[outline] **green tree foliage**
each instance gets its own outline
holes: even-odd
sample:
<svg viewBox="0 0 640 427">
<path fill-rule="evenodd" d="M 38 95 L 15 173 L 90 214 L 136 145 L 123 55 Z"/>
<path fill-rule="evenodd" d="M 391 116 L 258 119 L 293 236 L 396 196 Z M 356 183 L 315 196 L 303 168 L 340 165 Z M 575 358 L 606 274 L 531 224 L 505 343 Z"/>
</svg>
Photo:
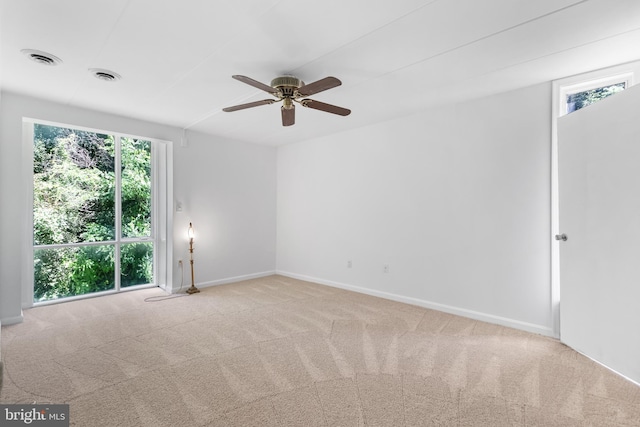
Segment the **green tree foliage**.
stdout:
<svg viewBox="0 0 640 427">
<path fill-rule="evenodd" d="M 34 125 L 34 245 L 73 243 L 88 241 L 114 240 L 114 198 L 115 194 L 114 179 L 114 144 L 113 137 L 104 135 L 100 138 L 94 133 L 82 132 L 42 125 Z M 38 139 L 42 136 L 48 139 Z"/>
<path fill-rule="evenodd" d="M 121 287 L 126 287 L 141 284 L 145 284 L 150 282 L 153 275 L 152 261 L 153 259 L 153 248 L 152 243 L 134 243 L 121 246 Z"/>
<path fill-rule="evenodd" d="M 130 138 L 122 138 L 121 142 L 122 152 L 122 163 L 123 167 L 122 174 L 122 233 L 124 237 L 136 237 L 151 236 L 151 201 L 150 197 L 151 189 L 151 146 L 149 141 L 137 140 Z"/>
<path fill-rule="evenodd" d="M 106 242 L 115 240 L 115 141 L 113 136 L 37 124 L 34 127 L 34 245 L 50 245 L 85 242 Z M 115 286 L 115 244 L 107 243 L 104 245 L 56 248 L 37 248 L 34 254 L 34 298 L 39 301 L 111 289 Z M 151 235 L 151 142 L 129 138 L 121 138 L 121 173 L 122 227 L 123 237 L 146 237 Z M 122 286 L 152 282 L 153 243 L 132 243 L 121 246 L 121 276 Z"/>
<path fill-rule="evenodd" d="M 567 98 L 567 114 L 576 111 L 614 94 L 624 90 L 625 88 L 625 83 L 619 83 L 608 86 L 593 89 L 568 95 Z"/>
</svg>

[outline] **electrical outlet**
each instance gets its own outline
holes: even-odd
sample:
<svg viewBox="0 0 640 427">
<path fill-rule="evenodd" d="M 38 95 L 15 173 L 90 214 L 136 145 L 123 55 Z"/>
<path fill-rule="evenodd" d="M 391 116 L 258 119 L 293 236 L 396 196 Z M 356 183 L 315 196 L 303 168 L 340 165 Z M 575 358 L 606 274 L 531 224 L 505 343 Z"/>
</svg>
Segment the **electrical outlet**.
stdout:
<svg viewBox="0 0 640 427">
<path fill-rule="evenodd" d="M 352 268 L 352 260 L 348 260 L 347 263 L 347 268 Z"/>
<path fill-rule="evenodd" d="M 383 271 L 384 273 L 388 273 L 390 272 L 390 268 L 389 264 L 384 264 L 383 267 Z"/>
</svg>

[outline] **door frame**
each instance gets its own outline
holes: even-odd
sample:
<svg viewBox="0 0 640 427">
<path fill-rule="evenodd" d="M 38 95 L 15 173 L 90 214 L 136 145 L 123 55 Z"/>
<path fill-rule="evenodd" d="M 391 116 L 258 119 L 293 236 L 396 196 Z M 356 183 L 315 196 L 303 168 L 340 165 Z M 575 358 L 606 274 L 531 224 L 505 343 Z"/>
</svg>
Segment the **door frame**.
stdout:
<svg viewBox="0 0 640 427">
<path fill-rule="evenodd" d="M 551 232 L 550 236 L 551 256 L 551 299 L 552 333 L 555 338 L 561 339 L 560 326 L 561 294 L 560 271 L 560 242 L 556 240 L 555 236 L 561 234 L 560 224 L 559 187 L 558 129 L 558 119 L 565 114 L 561 111 L 564 104 L 564 97 L 569 93 L 580 91 L 624 81 L 627 83 L 627 88 L 634 85 L 634 71 L 640 70 L 640 62 L 636 61 L 567 77 L 552 81 L 551 138 Z"/>
</svg>

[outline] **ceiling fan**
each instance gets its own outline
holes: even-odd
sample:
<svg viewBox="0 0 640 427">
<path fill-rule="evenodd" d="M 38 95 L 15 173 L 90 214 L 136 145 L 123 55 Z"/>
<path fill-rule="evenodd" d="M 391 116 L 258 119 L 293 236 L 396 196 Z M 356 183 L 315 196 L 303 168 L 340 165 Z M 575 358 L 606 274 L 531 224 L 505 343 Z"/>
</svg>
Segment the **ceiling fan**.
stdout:
<svg viewBox="0 0 640 427">
<path fill-rule="evenodd" d="M 294 102 L 306 107 L 343 116 L 349 115 L 352 112 L 348 109 L 306 98 L 306 97 L 341 85 L 341 81 L 334 77 L 327 77 L 306 85 L 302 80 L 292 76 L 284 76 L 278 77 L 272 80 L 269 86 L 248 77 L 240 75 L 233 75 L 232 78 L 264 91 L 276 97 L 278 99 L 267 99 L 229 107 L 222 109 L 226 112 L 231 112 L 254 107 L 271 104 L 282 101 L 281 112 L 283 126 L 292 126 L 295 122 L 295 107 Z"/>
</svg>

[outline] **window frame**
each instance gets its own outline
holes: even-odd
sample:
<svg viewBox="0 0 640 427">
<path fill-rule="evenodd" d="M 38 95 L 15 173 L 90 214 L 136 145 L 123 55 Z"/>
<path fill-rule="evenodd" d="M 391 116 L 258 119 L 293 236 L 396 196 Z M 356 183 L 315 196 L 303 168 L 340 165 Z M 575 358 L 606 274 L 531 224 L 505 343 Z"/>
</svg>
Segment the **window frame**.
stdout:
<svg viewBox="0 0 640 427">
<path fill-rule="evenodd" d="M 141 289 L 157 287 L 170 291 L 172 287 L 172 271 L 170 259 L 172 251 L 172 239 L 168 238 L 171 234 L 173 218 L 169 200 L 173 199 L 172 188 L 172 142 L 150 137 L 134 135 L 130 133 L 117 132 L 58 122 L 23 117 L 23 160 L 28 194 L 26 198 L 26 214 L 24 224 L 24 238 L 27 243 L 23 245 L 22 286 L 22 308 L 59 303 Z M 151 232 L 149 237 L 122 237 L 121 219 L 117 214 L 115 218 L 115 239 L 101 242 L 89 242 L 37 246 L 43 249 L 78 246 L 114 245 L 116 274 L 114 289 L 42 301 L 34 301 L 34 253 L 33 228 L 34 224 L 33 207 L 34 184 L 33 179 L 33 141 L 35 124 L 67 128 L 82 131 L 113 135 L 116 141 L 115 169 L 121 168 L 121 138 L 140 139 L 151 142 Z M 153 242 L 153 271 L 154 283 L 122 287 L 120 277 L 120 245 Z M 116 204 L 121 205 L 121 174 L 117 173 L 115 183 L 116 191 L 115 196 Z"/>
<path fill-rule="evenodd" d="M 583 77 L 579 80 L 572 82 L 572 78 L 562 85 L 562 81 L 557 81 L 558 88 L 554 93 L 557 98 L 556 103 L 557 112 L 554 117 L 561 117 L 568 114 L 566 111 L 566 98 L 570 95 L 590 90 L 613 85 L 621 83 L 625 83 L 625 90 L 633 85 L 634 72 L 626 72 L 626 73 L 610 75 L 598 78 L 590 78 L 586 80 L 582 80 Z"/>
</svg>

